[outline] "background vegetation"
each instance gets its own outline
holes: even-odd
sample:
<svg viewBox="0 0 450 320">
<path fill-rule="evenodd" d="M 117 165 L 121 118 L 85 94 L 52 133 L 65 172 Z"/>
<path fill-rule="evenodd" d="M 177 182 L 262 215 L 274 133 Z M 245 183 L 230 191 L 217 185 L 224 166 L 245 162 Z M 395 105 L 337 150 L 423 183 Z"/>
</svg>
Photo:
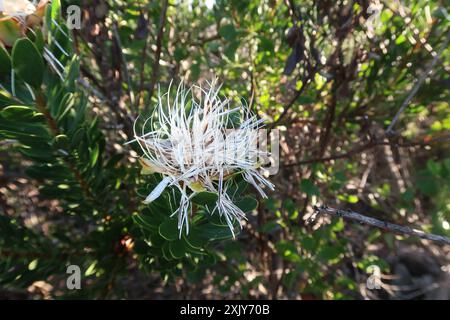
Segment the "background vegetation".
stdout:
<svg viewBox="0 0 450 320">
<path fill-rule="evenodd" d="M 450 246 L 388 233 L 339 218 L 321 215 L 308 222 L 317 203 L 354 210 L 365 215 L 450 237 L 449 70 L 449 13 L 444 0 L 371 1 L 281 1 L 277 0 L 185 1 L 123 1 L 83 0 L 54 2 L 48 8 L 42 27 L 11 45 L 0 48 L 0 298 L 174 298 L 377 299 L 450 298 L 449 263 Z M 164 91 L 172 79 L 199 84 L 217 75 L 223 84 L 223 92 L 237 101 L 243 97 L 249 106 L 267 121 L 267 127 L 281 129 L 280 172 L 270 180 L 277 186 L 265 201 L 249 190 L 239 205 L 248 213 L 249 220 L 235 241 L 223 225 L 209 216 L 204 208 L 207 198 L 197 198 L 199 210 L 192 222 L 196 232 L 179 240 L 170 215 L 169 192 L 150 206 L 141 202 L 161 177 L 140 175 L 137 146 L 123 144 L 133 137 L 132 124 L 138 114 L 148 114 L 155 105 L 159 83 Z M 69 31 L 65 26 L 66 9 L 71 3 L 82 7 L 82 29 Z M 82 272 L 82 290 L 66 290 L 66 267 L 71 264 L 80 265 Z M 381 290 L 367 290 L 366 281 L 374 265 L 382 269 Z M 48 49 L 65 68 L 60 78 L 44 55 Z M 406 105 L 397 122 L 392 120 L 402 106 Z M 408 101 L 413 89 L 418 92 Z"/>
</svg>

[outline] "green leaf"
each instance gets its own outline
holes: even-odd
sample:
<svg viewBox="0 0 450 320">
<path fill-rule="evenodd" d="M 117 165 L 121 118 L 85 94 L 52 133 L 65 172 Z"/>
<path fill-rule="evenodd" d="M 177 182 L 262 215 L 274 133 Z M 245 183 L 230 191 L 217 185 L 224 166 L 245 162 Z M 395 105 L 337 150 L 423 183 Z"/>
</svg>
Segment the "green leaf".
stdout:
<svg viewBox="0 0 450 320">
<path fill-rule="evenodd" d="M 167 240 L 160 236 L 159 234 L 155 233 L 153 235 L 152 233 L 150 237 L 151 245 L 155 247 L 160 248 L 166 243 L 167 243 Z"/>
<path fill-rule="evenodd" d="M 159 234 L 164 238 L 167 240 L 172 241 L 178 239 L 179 236 L 178 223 L 177 219 L 168 219 L 162 223 L 159 227 Z"/>
<path fill-rule="evenodd" d="M 97 162 L 99 155 L 99 145 L 97 144 L 96 143 L 94 147 L 91 151 L 90 156 L 90 163 L 91 167 L 94 167 Z"/>
<path fill-rule="evenodd" d="M 65 168 L 64 166 L 60 165 L 39 164 L 41 165 L 35 165 L 27 168 L 25 172 L 29 176 L 37 180 L 41 180 L 50 179 L 53 181 L 66 181 L 72 177 L 72 173 Z"/>
<path fill-rule="evenodd" d="M 68 71 L 66 77 L 66 81 L 70 90 L 75 90 L 75 86 L 78 75 L 79 74 L 80 60 L 78 56 L 74 55 L 69 65 Z"/>
<path fill-rule="evenodd" d="M 239 200 L 235 203 L 237 207 L 239 207 L 242 211 L 246 213 L 255 210 L 258 206 L 258 201 L 252 197 L 248 196 L 240 200 Z"/>
<path fill-rule="evenodd" d="M 27 38 L 23 38 L 16 41 L 12 51 L 12 62 L 13 68 L 16 74 L 23 80 L 37 89 L 41 84 L 43 79 L 44 67 L 43 59 L 35 45 Z"/>
<path fill-rule="evenodd" d="M 75 101 L 74 96 L 72 93 L 66 93 L 61 100 L 62 101 L 58 104 L 55 103 L 54 106 L 55 106 L 52 111 L 52 115 L 56 117 L 57 121 L 61 121 L 69 112 L 74 106 Z"/>
<path fill-rule="evenodd" d="M 0 112 L 0 113 L 2 117 L 10 121 L 25 121 L 29 120 L 33 118 L 35 112 L 30 107 L 26 106 L 9 106 L 5 108 Z"/>
<path fill-rule="evenodd" d="M 278 242 L 275 246 L 277 251 L 285 260 L 295 262 L 299 262 L 300 258 L 298 254 L 297 248 L 295 244 L 291 242 L 285 241 L 287 240 L 283 240 Z"/>
<path fill-rule="evenodd" d="M 44 36 L 42 32 L 42 30 L 38 29 L 33 32 L 35 32 L 35 36 L 34 43 L 36 46 L 36 47 L 41 54 L 43 54 L 44 50 L 45 41 Z"/>
<path fill-rule="evenodd" d="M 309 236 L 305 236 L 304 238 L 300 240 L 300 244 L 302 248 L 310 252 L 314 252 L 316 247 L 316 241 L 313 237 Z"/>
<path fill-rule="evenodd" d="M 2 74 L 8 75 L 10 74 L 11 66 L 11 58 L 9 54 L 6 50 L 6 49 L 1 42 L 0 45 L 0 75 L 4 75 Z"/>
<path fill-rule="evenodd" d="M 184 47 L 177 47 L 174 52 L 174 57 L 177 62 L 179 62 L 187 57 L 188 57 L 189 53 Z"/>
<path fill-rule="evenodd" d="M 221 27 L 220 28 L 218 32 L 219 32 L 219 35 L 228 41 L 233 41 L 236 37 L 237 33 L 235 28 L 234 25 L 230 24 L 228 24 Z"/>
<path fill-rule="evenodd" d="M 49 145 L 45 144 L 42 144 L 38 146 L 28 147 L 24 147 L 19 150 L 21 153 L 27 157 L 40 161 L 49 161 L 53 160 L 52 149 Z"/>
<path fill-rule="evenodd" d="M 338 262 L 336 261 L 340 256 L 341 254 L 343 249 L 341 247 L 325 246 L 320 248 L 318 254 L 317 252 L 317 256 L 320 260 L 325 261 L 329 261 L 333 260 L 333 262 Z"/>
<path fill-rule="evenodd" d="M 435 177 L 433 177 L 431 173 L 427 170 L 423 170 L 422 172 L 421 170 L 417 176 L 416 187 L 424 194 L 431 197 L 431 196 L 435 196 L 439 191 L 439 185 Z"/>
<path fill-rule="evenodd" d="M 274 50 L 274 42 L 270 39 L 266 37 L 262 36 L 258 39 L 260 40 L 258 49 L 261 51 L 270 52 L 271 54 Z"/>
<path fill-rule="evenodd" d="M 185 247 L 185 242 L 182 240 L 174 240 L 176 241 L 171 241 L 169 245 L 169 249 L 171 254 L 174 258 L 179 259 L 184 257 L 186 252 Z"/>
<path fill-rule="evenodd" d="M 210 192 L 200 192 L 192 198 L 192 201 L 197 204 L 199 205 L 211 207 L 214 207 L 217 200 L 218 200 L 218 196 L 216 193 Z"/>
<path fill-rule="evenodd" d="M 201 237 L 209 240 L 209 241 L 229 239 L 233 237 L 233 235 L 231 231 L 228 226 L 228 225 L 221 226 L 212 224 L 210 223 L 206 223 L 208 224 L 203 224 L 203 225 L 192 228 L 192 233 L 196 233 Z M 237 234 L 239 229 L 235 227 L 235 234 Z"/>
<path fill-rule="evenodd" d="M 235 54 L 240 45 L 240 42 L 238 41 L 233 41 L 225 48 L 224 53 L 230 60 L 234 60 L 235 56 Z"/>
<path fill-rule="evenodd" d="M 44 122 L 45 118 L 43 114 L 36 112 L 28 106 L 8 106 L 3 109 L 0 113 L 3 119 L 10 121 L 16 124 L 19 122 L 22 122 L 27 124 L 40 123 Z"/>
<path fill-rule="evenodd" d="M 171 253 L 170 252 L 170 244 L 169 242 L 165 242 L 162 247 L 163 257 L 167 260 L 169 261 L 173 260 L 173 257 Z"/>
<path fill-rule="evenodd" d="M 4 90 L 0 89 L 0 108 L 10 105 L 15 103 L 14 97 L 8 92 Z"/>
<path fill-rule="evenodd" d="M 200 249 L 204 247 L 207 241 L 207 239 L 205 239 L 197 234 L 191 232 L 187 235 L 182 234 L 184 235 L 182 237 L 188 246 L 194 249 Z"/>
<path fill-rule="evenodd" d="M 143 228 L 146 229 L 150 230 L 154 232 L 158 232 L 159 228 L 159 226 L 165 221 L 154 211 L 147 210 L 143 209 L 142 213 L 133 215 L 133 219 L 135 223 L 136 223 Z"/>
<path fill-rule="evenodd" d="M 273 220 L 266 223 L 260 227 L 258 228 L 258 232 L 265 233 L 269 233 L 276 229 L 279 225 L 277 221 L 275 220 Z"/>
<path fill-rule="evenodd" d="M 61 15 L 61 1 L 59 0 L 52 0 L 51 7 L 51 18 L 57 21 L 60 19 Z"/>
<path fill-rule="evenodd" d="M 319 189 L 315 186 L 311 180 L 307 179 L 302 179 L 300 185 L 300 189 L 308 195 L 311 196 L 316 195 L 316 196 L 320 195 L 320 193 Z"/>
<path fill-rule="evenodd" d="M 67 149 L 69 145 L 69 139 L 67 136 L 67 135 L 62 134 L 57 136 L 56 136 L 54 140 L 54 147 L 58 149 Z"/>
</svg>

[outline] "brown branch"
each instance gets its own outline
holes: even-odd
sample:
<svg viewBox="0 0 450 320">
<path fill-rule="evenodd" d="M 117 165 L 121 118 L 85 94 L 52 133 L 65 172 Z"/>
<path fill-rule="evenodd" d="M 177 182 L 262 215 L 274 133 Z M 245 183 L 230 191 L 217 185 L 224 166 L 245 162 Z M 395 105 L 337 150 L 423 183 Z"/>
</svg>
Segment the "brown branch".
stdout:
<svg viewBox="0 0 450 320">
<path fill-rule="evenodd" d="M 45 98 L 40 92 L 36 97 L 36 105 L 38 110 L 44 115 L 52 133 L 55 136 L 59 135 L 59 130 L 57 124 L 55 120 L 52 116 L 49 111 L 46 107 L 46 103 Z"/>
<path fill-rule="evenodd" d="M 116 20 L 113 24 L 113 35 L 117 48 L 117 52 L 120 56 L 123 67 L 123 72 L 127 85 L 127 92 L 132 106 L 133 104 L 133 107 L 135 103 L 134 94 L 132 90 L 132 86 L 131 79 L 130 75 L 128 71 L 128 65 L 124 54 L 123 53 L 122 44 L 118 30 L 117 24 Z"/>
<path fill-rule="evenodd" d="M 145 39 L 144 47 L 143 47 L 141 55 L 140 75 L 139 78 L 139 89 L 138 91 L 136 100 L 138 112 L 141 104 L 141 97 L 143 90 L 144 92 L 145 72 L 145 66 L 147 59 L 148 47 L 150 35 L 150 32 L 148 24 L 146 25 L 147 33 Z M 149 12 L 147 12 L 147 17 L 149 14 Z"/>
<path fill-rule="evenodd" d="M 164 28 L 166 23 L 168 3 L 168 0 L 165 0 L 163 3 L 161 12 L 160 17 L 159 27 L 157 35 L 156 44 L 156 49 L 154 58 L 152 74 L 151 79 L 149 86 L 148 96 L 149 102 L 153 95 L 154 90 L 159 72 L 159 64 L 162 48 L 162 43 L 164 32 Z"/>
<path fill-rule="evenodd" d="M 221 36 L 217 33 L 213 35 L 208 37 L 200 37 L 196 40 L 198 41 L 193 41 L 192 40 L 191 45 L 201 47 L 205 45 L 206 43 L 221 39 Z"/>
<path fill-rule="evenodd" d="M 324 122 L 324 126 L 325 130 L 321 133 L 320 142 L 319 157 L 323 157 L 328 145 L 333 124 L 336 115 L 337 97 L 337 90 L 338 84 L 334 80 L 333 85 L 331 99 L 327 107 L 327 113 Z"/>
<path fill-rule="evenodd" d="M 356 221 L 368 225 L 382 229 L 393 233 L 412 236 L 417 237 L 424 239 L 438 242 L 446 244 L 450 244 L 450 238 L 448 237 L 423 232 L 423 231 L 395 224 L 370 217 L 363 215 L 353 211 L 331 208 L 323 205 L 319 207 L 314 205 L 314 207 L 316 214 L 327 214 L 336 217 L 341 217 L 345 219 Z"/>
<path fill-rule="evenodd" d="M 320 162 L 326 162 L 339 159 L 346 158 L 356 155 L 366 150 L 371 149 L 378 146 L 387 145 L 393 145 L 400 148 L 405 148 L 417 146 L 424 146 L 429 145 L 436 142 L 441 141 L 449 140 L 450 136 L 446 135 L 445 136 L 436 138 L 426 142 L 417 141 L 419 142 L 399 143 L 395 143 L 387 140 L 371 141 L 366 144 L 357 147 L 346 152 L 342 153 L 335 154 L 327 157 L 321 157 L 299 161 L 299 162 L 284 164 L 283 167 L 289 167 Z"/>
</svg>

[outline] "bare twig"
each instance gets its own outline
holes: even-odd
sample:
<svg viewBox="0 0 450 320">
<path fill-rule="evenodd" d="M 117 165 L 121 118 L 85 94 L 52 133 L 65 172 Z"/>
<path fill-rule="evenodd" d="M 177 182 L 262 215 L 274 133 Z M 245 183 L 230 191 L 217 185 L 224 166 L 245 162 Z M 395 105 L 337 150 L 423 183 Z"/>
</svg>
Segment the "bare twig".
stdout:
<svg viewBox="0 0 450 320">
<path fill-rule="evenodd" d="M 117 50 L 120 56 L 123 67 L 123 72 L 125 79 L 127 83 L 127 89 L 128 95 L 130 99 L 131 105 L 135 104 L 134 94 L 132 88 L 131 78 L 129 73 L 128 70 L 128 65 L 124 54 L 122 49 L 122 45 L 119 33 L 118 34 L 117 22 L 113 22 L 113 34 L 118 50 Z"/>
<path fill-rule="evenodd" d="M 399 109 L 393 119 L 386 131 L 387 133 L 391 133 L 394 127 L 400 116 L 404 111 L 407 107 L 418 91 L 435 66 L 443 52 L 447 49 L 448 39 L 449 35 L 448 33 L 440 51 L 436 54 L 431 62 L 425 70 L 418 79 Z"/>
<path fill-rule="evenodd" d="M 337 217 L 342 217 L 346 219 L 357 221 L 361 223 L 375 227 L 391 232 L 399 234 L 408 235 L 420 238 L 443 243 L 450 244 L 450 238 L 443 236 L 423 232 L 423 231 L 395 224 L 377 219 L 371 217 L 365 216 L 356 212 L 348 210 L 344 210 L 332 208 L 323 205 L 319 207 L 317 206 L 314 207 L 316 214 L 326 214 Z"/>
</svg>

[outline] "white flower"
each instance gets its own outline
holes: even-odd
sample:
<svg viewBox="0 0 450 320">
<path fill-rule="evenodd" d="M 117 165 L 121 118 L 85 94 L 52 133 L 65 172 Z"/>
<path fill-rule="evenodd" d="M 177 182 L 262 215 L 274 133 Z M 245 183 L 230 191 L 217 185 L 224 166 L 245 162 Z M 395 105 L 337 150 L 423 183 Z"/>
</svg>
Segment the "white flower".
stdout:
<svg viewBox="0 0 450 320">
<path fill-rule="evenodd" d="M 189 233 L 188 216 L 192 209 L 191 200 L 198 192 L 207 191 L 215 193 L 219 196 L 212 212 L 216 212 L 224 218 L 234 236 L 233 221 L 238 221 L 240 225 L 245 216 L 244 212 L 234 204 L 227 191 L 231 185 L 232 176 L 239 173 L 266 198 L 261 186 L 266 186 L 273 190 L 273 186 L 259 171 L 261 164 L 259 159 L 267 153 L 259 150 L 257 144 L 258 130 L 262 125 L 262 120 L 258 120 L 244 105 L 231 109 L 229 100 L 219 96 L 220 86 L 216 88 L 214 80 L 206 89 L 196 85 L 186 90 L 183 83 L 178 86 L 175 99 L 170 101 L 170 85 L 168 92 L 162 95 L 159 93 L 158 103 L 152 116 L 145 120 L 140 135 L 136 131 L 135 121 L 135 138 L 132 142 L 137 141 L 144 153 L 140 160 L 143 167 L 143 173 L 160 173 L 165 177 L 144 201 L 150 203 L 159 197 L 166 187 L 173 186 L 181 192 L 181 200 L 178 208 L 172 215 L 178 214 L 178 227 L 181 234 L 184 225 Z M 194 98 L 197 92 L 199 99 Z"/>
</svg>

